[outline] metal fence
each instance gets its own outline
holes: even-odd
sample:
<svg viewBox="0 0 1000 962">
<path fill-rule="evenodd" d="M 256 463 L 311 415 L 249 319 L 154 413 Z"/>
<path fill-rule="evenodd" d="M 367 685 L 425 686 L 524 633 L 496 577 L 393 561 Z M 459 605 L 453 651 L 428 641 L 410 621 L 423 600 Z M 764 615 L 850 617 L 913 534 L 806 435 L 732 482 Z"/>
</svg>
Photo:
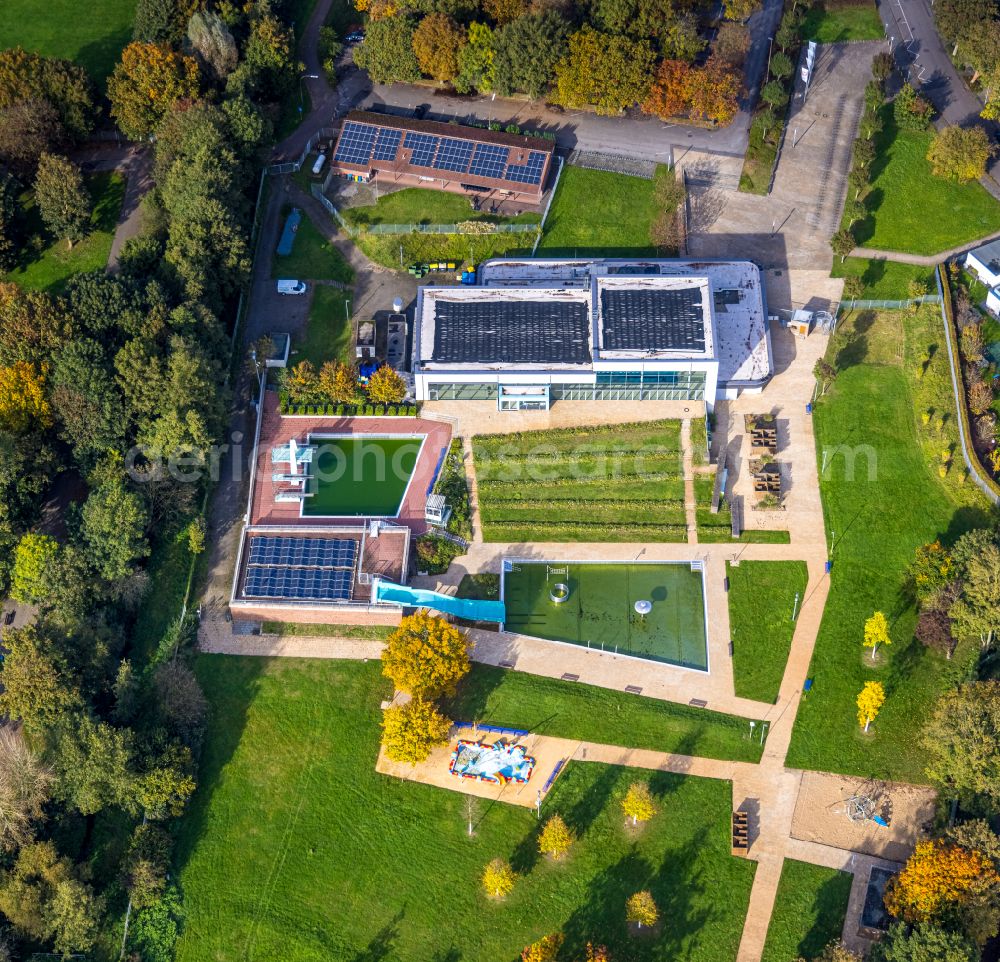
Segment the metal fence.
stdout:
<svg viewBox="0 0 1000 962">
<path fill-rule="evenodd" d="M 344 219 L 338 209 L 329 199 L 325 194 L 323 186 L 319 184 L 314 183 L 310 185 L 311 193 L 337 221 L 343 230 L 351 237 L 357 237 L 358 231 Z"/>
<path fill-rule="evenodd" d="M 840 305 L 841 309 L 859 310 L 880 309 L 900 309 L 922 304 L 939 304 L 943 301 L 939 294 L 928 294 L 917 298 L 896 300 L 886 299 L 872 299 L 842 300 Z"/>
</svg>

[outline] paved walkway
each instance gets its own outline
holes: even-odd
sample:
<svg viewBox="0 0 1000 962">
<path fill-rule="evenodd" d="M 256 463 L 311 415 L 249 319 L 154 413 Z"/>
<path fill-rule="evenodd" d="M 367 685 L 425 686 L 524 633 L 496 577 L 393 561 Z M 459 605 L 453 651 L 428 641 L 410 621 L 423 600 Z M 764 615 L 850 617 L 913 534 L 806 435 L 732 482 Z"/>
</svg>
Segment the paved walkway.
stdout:
<svg viewBox="0 0 1000 962">
<path fill-rule="evenodd" d="M 1000 238 L 1000 230 L 988 235 L 933 255 L 919 255 L 902 252 L 859 247 L 852 250 L 850 256 L 871 259 L 879 259 L 921 266 L 933 267 L 942 262 L 980 246 Z"/>
</svg>

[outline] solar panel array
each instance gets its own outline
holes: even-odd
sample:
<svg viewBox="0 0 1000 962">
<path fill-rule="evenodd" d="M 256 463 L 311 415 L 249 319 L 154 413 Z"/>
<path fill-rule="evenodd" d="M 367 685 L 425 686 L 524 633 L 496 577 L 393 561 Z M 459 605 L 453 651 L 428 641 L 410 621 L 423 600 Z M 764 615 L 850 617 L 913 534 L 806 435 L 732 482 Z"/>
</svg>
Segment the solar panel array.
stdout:
<svg viewBox="0 0 1000 962">
<path fill-rule="evenodd" d="M 250 538 L 248 561 L 243 590 L 245 597 L 278 598 L 308 600 L 349 600 L 351 596 L 358 543 L 350 539 L 256 536 Z"/>
<path fill-rule="evenodd" d="M 250 567 L 247 572 L 243 593 L 248 597 L 297 599 L 304 600 L 350 600 L 354 572 L 327 568 Z"/>
<path fill-rule="evenodd" d="M 511 147 L 425 133 L 386 128 L 356 121 L 346 121 L 333 160 L 362 166 L 375 161 L 396 162 L 401 147 L 410 151 L 409 165 L 462 173 L 474 176 L 536 186 L 541 183 L 547 155 L 541 151 L 530 151 L 524 163 L 508 163 L 509 158 L 517 156 Z"/>
<path fill-rule="evenodd" d="M 282 537 L 251 537 L 248 565 L 346 568 L 353 569 L 357 550 L 357 542 L 349 539 Z"/>
</svg>

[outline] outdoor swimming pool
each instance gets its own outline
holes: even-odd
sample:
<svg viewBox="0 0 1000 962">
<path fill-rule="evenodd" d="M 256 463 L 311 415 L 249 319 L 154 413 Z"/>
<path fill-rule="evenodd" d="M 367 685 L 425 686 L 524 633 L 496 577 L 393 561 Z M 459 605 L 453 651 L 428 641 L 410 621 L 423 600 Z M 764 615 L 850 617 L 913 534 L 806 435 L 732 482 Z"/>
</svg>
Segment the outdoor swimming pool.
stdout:
<svg viewBox="0 0 1000 962">
<path fill-rule="evenodd" d="M 663 662 L 707 672 L 708 668 L 705 594 L 702 567 L 688 563 L 605 563 L 541 562 L 504 559 L 501 597 L 506 607 L 505 629 L 513 632 Z"/>
<path fill-rule="evenodd" d="M 349 436 L 332 436 L 312 435 L 308 440 L 316 449 L 306 489 L 309 496 L 303 500 L 302 515 L 326 517 L 397 517 L 411 479 L 424 441 L 424 436 L 353 435 Z"/>
</svg>

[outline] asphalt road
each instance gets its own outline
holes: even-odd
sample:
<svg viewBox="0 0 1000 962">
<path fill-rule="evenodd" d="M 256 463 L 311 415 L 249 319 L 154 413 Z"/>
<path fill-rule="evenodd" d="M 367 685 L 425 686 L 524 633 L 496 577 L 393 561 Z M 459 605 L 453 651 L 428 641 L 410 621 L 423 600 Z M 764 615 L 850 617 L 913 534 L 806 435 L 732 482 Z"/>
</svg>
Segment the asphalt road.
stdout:
<svg viewBox="0 0 1000 962">
<path fill-rule="evenodd" d="M 322 79 L 308 78 L 303 81 L 313 101 L 313 109 L 296 132 L 275 149 L 274 161 L 296 158 L 310 136 L 350 109 L 385 108 L 392 112 L 405 112 L 426 104 L 428 119 L 510 123 L 554 132 L 561 148 L 616 154 L 657 162 L 672 162 L 688 149 L 740 156 L 745 152 L 750 118 L 769 55 L 770 41 L 780 20 L 782 0 L 765 0 L 762 9 L 750 19 L 751 45 L 745 66 L 746 93 L 735 121 L 726 128 L 711 130 L 664 123 L 635 109 L 623 117 L 601 117 L 585 111 L 547 109 L 543 103 L 489 96 L 447 96 L 427 86 L 396 84 L 390 86 L 372 85 L 367 75 L 354 66 L 349 52 L 339 69 L 337 87 L 332 91 Z M 298 47 L 309 74 L 319 72 L 315 56 L 315 39 L 331 0 L 320 0 Z"/>
<path fill-rule="evenodd" d="M 928 0 L 880 0 L 878 8 L 897 63 L 906 76 L 934 105 L 940 116 L 938 126 L 951 125 L 967 126 L 977 122 L 985 127 L 995 141 L 1000 140 L 1000 129 L 996 123 L 984 121 L 979 115 L 984 105 L 966 85 L 951 61 L 936 28 L 932 8 Z M 1000 179 L 1000 157 L 995 157 L 989 169 L 993 179 Z"/>
</svg>

